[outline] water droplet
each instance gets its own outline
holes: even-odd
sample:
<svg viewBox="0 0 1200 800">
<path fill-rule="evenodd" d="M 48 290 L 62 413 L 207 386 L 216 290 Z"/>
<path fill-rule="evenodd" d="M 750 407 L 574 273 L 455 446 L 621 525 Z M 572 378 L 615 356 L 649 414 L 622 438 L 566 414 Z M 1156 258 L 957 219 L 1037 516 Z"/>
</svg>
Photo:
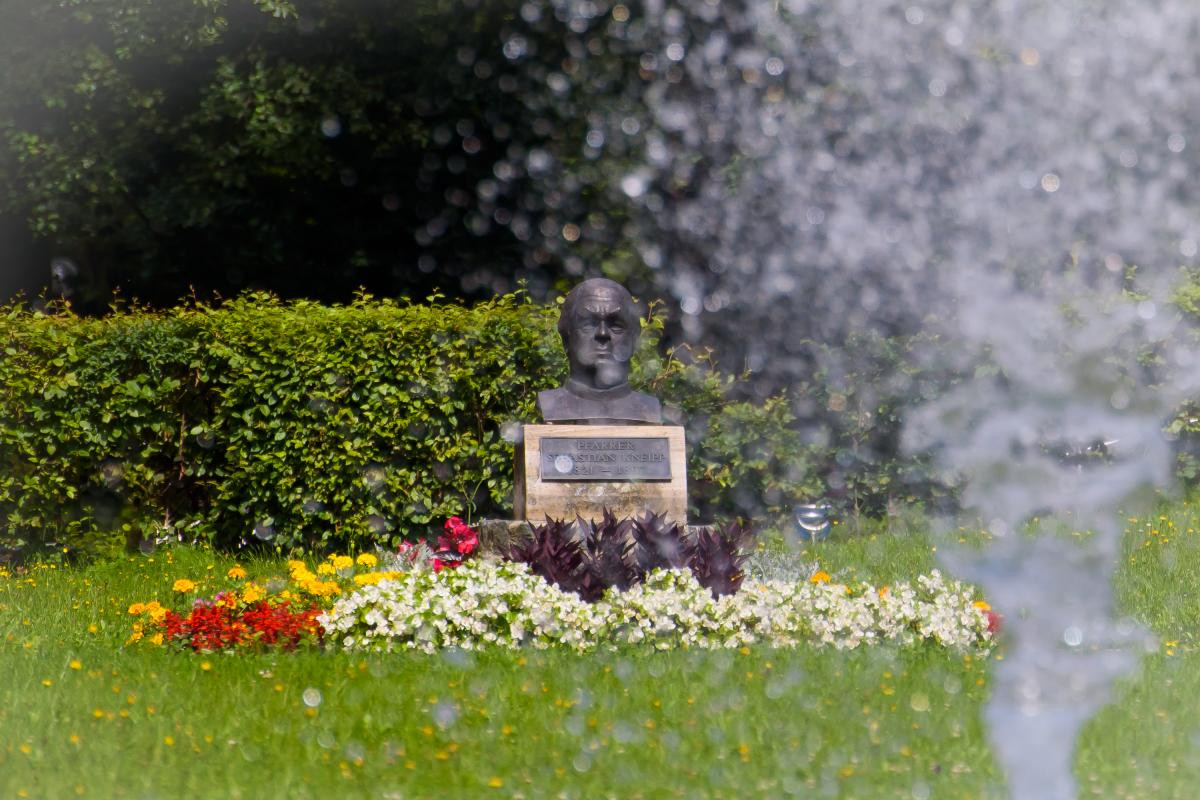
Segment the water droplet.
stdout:
<svg viewBox="0 0 1200 800">
<path fill-rule="evenodd" d="M 302 700 L 305 705 L 310 708 L 315 708 L 321 705 L 323 699 L 320 691 L 314 687 L 307 687 L 302 694 Z"/>
<path fill-rule="evenodd" d="M 1040 183 L 1042 189 L 1048 193 L 1056 192 L 1060 188 L 1061 182 L 1059 176 L 1054 173 L 1047 173 L 1042 176 Z"/>
<path fill-rule="evenodd" d="M 647 179 L 643 174 L 635 173 L 625 176 L 621 181 L 621 190 L 628 196 L 635 199 L 642 196 L 645 192 L 647 187 Z"/>
<path fill-rule="evenodd" d="M 1064 631 L 1062 636 L 1064 643 L 1071 647 L 1077 647 L 1083 642 L 1083 632 L 1078 626 L 1069 626 Z"/>
<path fill-rule="evenodd" d="M 448 728 L 456 722 L 459 716 L 458 712 L 453 703 L 446 701 L 440 701 L 433 706 L 430 712 L 437 726 L 442 729 Z"/>
<path fill-rule="evenodd" d="M 521 440 L 522 428 L 521 423 L 513 421 L 508 421 L 501 424 L 500 429 L 500 433 L 503 440 L 510 443 L 515 443 Z"/>
<path fill-rule="evenodd" d="M 510 37 L 506 40 L 503 46 L 503 53 L 506 58 L 510 60 L 515 60 L 519 59 L 525 55 L 527 50 L 527 40 L 522 36 L 518 34 Z"/>
<path fill-rule="evenodd" d="M 322 134 L 328 138 L 336 138 L 342 131 L 342 124 L 340 120 L 337 116 L 329 116 L 322 120 L 320 126 Z"/>
<path fill-rule="evenodd" d="M 268 541 L 275 536 L 275 531 L 272 520 L 267 520 L 256 525 L 253 530 L 253 536 L 261 541 Z"/>
<path fill-rule="evenodd" d="M 367 466 L 363 471 L 363 480 L 369 490 L 375 493 L 382 491 L 386 486 L 386 480 L 387 476 L 385 466 L 378 464 L 373 464 Z"/>
<path fill-rule="evenodd" d="M 106 487 L 110 489 L 114 489 L 120 486 L 123 481 L 124 471 L 123 465 L 119 461 L 113 460 L 107 460 L 101 467 L 100 471 L 102 480 Z"/>
</svg>

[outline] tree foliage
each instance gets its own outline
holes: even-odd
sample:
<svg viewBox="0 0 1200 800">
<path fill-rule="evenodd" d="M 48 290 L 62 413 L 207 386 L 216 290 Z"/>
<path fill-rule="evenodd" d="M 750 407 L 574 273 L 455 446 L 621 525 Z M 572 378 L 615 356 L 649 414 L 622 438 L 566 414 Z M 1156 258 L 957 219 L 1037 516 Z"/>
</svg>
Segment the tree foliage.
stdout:
<svg viewBox="0 0 1200 800">
<path fill-rule="evenodd" d="M 553 39 L 503 49 L 527 24 L 507 2 L 276 0 L 117 0 L 110 2 L 17 0 L 0 11 L 0 210 L 24 215 L 32 231 L 78 263 L 89 282 L 80 298 L 105 305 L 111 287 L 160 306 L 175 302 L 188 291 L 232 293 L 255 286 L 284 295 L 346 300 L 357 286 L 385 294 L 424 290 L 436 284 L 488 296 L 513 286 L 525 267 L 545 264 L 549 253 L 528 254 L 522 243 L 538 231 L 547 200 L 524 189 L 529 178 L 554 160 L 550 153 L 585 122 L 571 120 L 569 108 L 537 107 L 546 89 L 528 85 L 545 77 L 519 63 L 529 49 L 551 64 L 567 55 Z"/>
</svg>

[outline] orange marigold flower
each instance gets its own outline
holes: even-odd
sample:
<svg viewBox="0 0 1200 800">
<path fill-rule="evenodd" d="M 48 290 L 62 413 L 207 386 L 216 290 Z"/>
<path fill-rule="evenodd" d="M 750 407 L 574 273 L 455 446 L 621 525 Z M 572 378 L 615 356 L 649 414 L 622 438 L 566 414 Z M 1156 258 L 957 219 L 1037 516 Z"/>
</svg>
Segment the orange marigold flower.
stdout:
<svg viewBox="0 0 1200 800">
<path fill-rule="evenodd" d="M 242 580 L 246 578 L 247 574 L 246 570 L 239 565 L 236 565 L 227 571 L 227 577 L 234 580 Z"/>
<path fill-rule="evenodd" d="M 810 577 L 810 582 L 814 584 L 830 583 L 831 577 L 827 572 L 822 570 L 819 570 Z"/>
<path fill-rule="evenodd" d="M 188 593 L 192 591 L 196 588 L 196 583 L 188 579 L 177 579 L 172 586 L 173 590 L 178 593 Z"/>
</svg>

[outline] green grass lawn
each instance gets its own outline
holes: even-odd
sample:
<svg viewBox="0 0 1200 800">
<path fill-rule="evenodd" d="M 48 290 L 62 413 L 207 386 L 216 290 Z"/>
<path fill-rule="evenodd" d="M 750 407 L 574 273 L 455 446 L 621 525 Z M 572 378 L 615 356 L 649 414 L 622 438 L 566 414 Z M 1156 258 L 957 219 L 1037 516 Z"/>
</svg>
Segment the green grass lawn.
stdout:
<svg viewBox="0 0 1200 800">
<path fill-rule="evenodd" d="M 1200 667 L 1200 504 L 1192 501 L 1165 505 L 1147 517 L 1129 518 L 1123 556 L 1115 581 L 1120 606 L 1155 631 L 1162 641 L 1161 651 L 1144 658 L 1139 673 L 1121 683 L 1114 703 L 1100 712 L 1086 727 L 1080 741 L 1077 771 L 1082 793 L 1109 798 L 1173 798 L 1192 800 L 1200 795 Z"/>
<path fill-rule="evenodd" d="M 980 720 L 988 689 L 989 663 L 930 648 L 906 651 L 883 647 L 847 652 L 828 650 L 573 654 L 537 651 L 360 656 L 333 652 L 242 656 L 185 654 L 123 644 L 129 632 L 128 604 L 168 596 L 174 579 L 222 575 L 233 561 L 201 551 L 183 549 L 78 568 L 43 568 L 0 580 L 0 797 L 314 797 L 332 792 L 349 797 L 724 797 L 965 798 L 1004 796 Z M 1080 742 L 1077 771 L 1082 791 L 1100 797 L 1194 797 L 1200 768 L 1200 657 L 1195 650 L 1200 594 L 1200 519 L 1194 506 L 1179 504 L 1131 525 L 1117 587 L 1123 606 L 1156 629 L 1166 642 L 1118 691 L 1117 702 L 1089 724 Z M 796 554 L 845 580 L 896 581 L 935 567 L 934 545 L 925 536 L 866 528 L 838 531 L 830 542 L 810 545 Z M 241 561 L 253 575 L 280 574 L 280 561 Z"/>
</svg>

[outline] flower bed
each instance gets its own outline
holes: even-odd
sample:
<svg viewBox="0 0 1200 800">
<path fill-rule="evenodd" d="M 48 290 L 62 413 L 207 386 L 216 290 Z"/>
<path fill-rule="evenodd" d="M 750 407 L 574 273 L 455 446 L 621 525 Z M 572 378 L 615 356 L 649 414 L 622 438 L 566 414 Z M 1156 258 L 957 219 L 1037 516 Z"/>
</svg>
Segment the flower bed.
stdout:
<svg viewBox="0 0 1200 800">
<path fill-rule="evenodd" d="M 545 526 L 531 543 L 518 550 L 529 562 L 471 559 L 478 549 L 477 533 L 456 517 L 448 520 L 434 550 L 422 543 L 382 557 L 333 555 L 313 568 L 299 560 L 288 561 L 288 581 L 248 582 L 246 570 L 235 565 L 225 577 L 235 584 L 178 611 L 155 602 L 133 604 L 128 611 L 137 618 L 129 641 L 207 651 L 322 646 L 327 643 L 353 650 L 378 650 L 501 647 L 564 647 L 579 651 L 620 646 L 723 648 L 762 643 L 784 648 L 807 643 L 845 648 L 884 641 L 909 646 L 926 642 L 957 649 L 990 648 L 998 619 L 983 602 L 973 601 L 971 589 L 936 572 L 892 587 L 836 584 L 821 570 L 806 581 L 745 579 L 739 548 L 748 535 L 741 528 L 718 532 L 699 543 L 682 540 L 682 531 L 654 517 L 620 523 L 608 516 L 580 541 L 568 538 L 563 524 Z M 172 585 L 177 598 L 189 599 L 201 586 L 185 577 Z M 662 559 L 652 568 L 656 548 L 675 555 L 675 563 Z M 630 542 L 613 537 L 622 531 L 634 537 Z"/>
<path fill-rule="evenodd" d="M 746 580 L 739 593 L 716 598 L 686 570 L 654 570 L 645 582 L 622 592 L 610 591 L 597 603 L 589 603 L 542 580 L 521 563 L 474 561 L 450 573 L 414 572 L 343 595 L 318 619 L 331 642 L 349 649 L 386 651 L 412 649 L 428 652 L 450 647 L 473 649 L 489 646 L 546 648 L 560 646 L 579 651 L 630 644 L 666 649 L 677 647 L 722 648 L 764 643 L 783 648 L 807 643 L 845 648 L 881 642 L 910 646 L 926 642 L 958 649 L 990 648 L 996 622 L 986 604 L 973 601 L 971 589 L 936 572 L 889 588 L 837 585 L 820 574 L 807 583 Z"/>
</svg>

